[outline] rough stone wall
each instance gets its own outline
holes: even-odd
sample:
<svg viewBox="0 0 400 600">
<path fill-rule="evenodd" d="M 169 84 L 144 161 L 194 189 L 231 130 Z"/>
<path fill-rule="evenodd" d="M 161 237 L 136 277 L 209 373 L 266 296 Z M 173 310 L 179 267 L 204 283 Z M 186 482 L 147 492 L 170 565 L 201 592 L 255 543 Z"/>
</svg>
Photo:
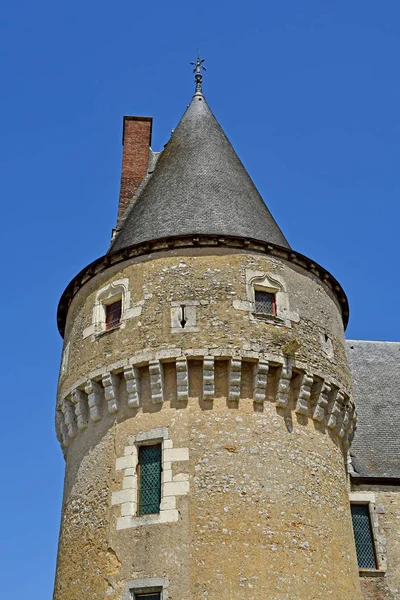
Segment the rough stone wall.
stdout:
<svg viewBox="0 0 400 600">
<path fill-rule="evenodd" d="M 400 596 L 400 489 L 396 486 L 372 485 L 357 485 L 353 482 L 352 489 L 355 492 L 372 492 L 375 496 L 375 509 L 377 517 L 378 529 L 375 533 L 385 542 L 386 556 L 386 574 L 382 577 L 361 577 L 361 584 L 364 600 L 397 600 Z"/>
<path fill-rule="evenodd" d="M 310 392 L 308 380 L 295 375 L 287 391 L 293 418 L 292 428 L 275 402 L 280 380 L 273 377 L 264 402 L 254 399 L 254 371 L 251 360 L 242 365 L 239 393 L 235 400 L 227 398 L 232 382 L 232 360 L 206 361 L 204 351 L 224 349 L 268 354 L 280 360 L 290 352 L 305 369 L 333 379 L 350 392 L 351 382 L 345 355 L 341 315 L 334 300 L 317 279 L 278 260 L 244 252 L 170 256 L 128 263 L 96 277 L 77 294 L 68 313 L 66 341 L 69 346 L 68 364 L 60 379 L 59 399 L 63 399 L 92 372 L 110 367 L 140 352 L 177 349 L 188 352 L 188 398 L 179 397 L 176 363 L 164 363 L 160 403 L 153 391 L 159 376 L 147 362 L 140 370 L 140 406 L 128 407 L 126 388 L 121 386 L 118 411 L 108 410 L 105 394 L 99 395 L 103 417 L 98 421 L 88 418 L 85 428 L 73 434 L 66 450 L 66 473 L 63 512 L 54 600 L 123 599 L 128 581 L 150 578 L 169 578 L 168 600 L 208 599 L 235 600 L 267 598 L 271 600 L 361 599 L 351 525 L 342 448 L 339 433 L 310 418 L 309 412 L 299 414 L 294 411 L 299 396 L 306 402 Z M 189 460 L 172 466 L 172 478 L 182 474 L 189 477 L 189 492 L 177 498 L 178 521 L 117 530 L 122 506 L 112 505 L 112 495 L 123 487 L 123 472 L 116 470 L 116 462 L 139 433 L 165 427 L 174 447 L 189 449 Z M 284 280 L 290 303 L 291 326 L 256 320 L 248 311 L 234 309 L 233 301 L 247 302 L 246 269 L 277 275 Z M 83 339 L 83 330 L 90 325 L 95 294 L 99 288 L 121 276 L 129 279 L 133 303 L 144 301 L 141 314 L 125 322 L 124 327 Z M 196 331 L 173 333 L 171 329 L 171 301 L 197 300 Z M 322 334 L 332 341 L 334 355 L 324 352 Z M 68 424 L 73 408 L 70 399 L 64 415 Z M 205 383 L 205 371 L 212 365 L 215 371 Z M 200 357 L 190 352 L 190 348 L 203 349 Z M 257 385 L 262 385 L 262 375 L 257 375 Z"/>
<path fill-rule="evenodd" d="M 223 400 L 214 402 L 213 414 L 201 413 L 192 424 L 192 458 L 195 471 L 191 501 L 192 570 L 193 598 L 202 598 L 206 589 L 210 598 L 266 598 L 280 600 L 343 598 L 359 598 L 359 585 L 354 573 L 354 552 L 349 527 L 348 501 L 346 497 L 341 453 L 328 437 L 320 436 L 313 427 L 296 429 L 290 436 L 271 405 L 265 405 L 263 413 L 254 413 L 247 404 L 240 412 L 226 411 Z"/>
<path fill-rule="evenodd" d="M 351 391 L 351 378 L 346 359 L 341 315 L 336 303 L 319 280 L 303 270 L 276 259 L 248 253 L 206 253 L 195 256 L 157 255 L 156 259 L 140 259 L 109 269 L 88 282 L 74 298 L 68 313 L 65 342 L 70 344 L 68 369 L 60 382 L 60 394 L 64 393 L 82 374 L 88 373 L 103 365 L 131 356 L 143 349 L 198 348 L 235 347 L 266 351 L 282 355 L 282 349 L 290 342 L 297 342 L 299 346 L 295 357 L 315 369 L 335 377 Z M 283 326 L 276 327 L 261 320 L 251 320 L 250 313 L 233 308 L 234 300 L 247 301 L 246 270 L 258 271 L 280 276 L 285 281 L 291 312 L 299 314 L 299 322 L 292 322 L 291 328 Z M 90 325 L 96 291 L 116 279 L 129 278 L 132 302 L 144 302 L 141 315 L 127 321 L 125 328 L 96 337 L 94 341 L 90 338 L 82 339 L 84 329 Z M 197 308 L 197 332 L 171 333 L 171 301 L 197 300 L 201 303 Z M 321 335 L 328 335 L 333 345 L 333 357 L 328 356 L 322 349 Z"/>
<path fill-rule="evenodd" d="M 82 457 L 82 447 L 74 441 L 68 450 L 67 473 L 55 595 L 54 600 L 79 600 L 83 597 L 122 599 L 127 581 L 152 577 L 167 577 L 169 581 L 169 597 L 176 600 L 210 598 L 257 600 L 262 595 L 273 600 L 286 600 L 360 598 L 349 514 L 342 454 L 330 437 L 315 430 L 312 424 L 296 427 L 291 435 L 271 404 L 266 404 L 261 412 L 253 412 L 252 403 L 243 401 L 239 411 L 230 409 L 224 397 L 213 400 L 212 410 L 192 397 L 185 409 L 173 408 L 174 402 L 165 402 L 160 410 L 155 410 L 148 399 L 139 418 L 127 419 L 111 427 L 104 436 L 95 426 L 88 433 L 86 454 Z M 178 466 L 190 475 L 190 494 L 178 498 L 179 522 L 118 530 L 116 526 L 120 508 L 110 506 L 111 493 L 121 489 L 121 474 L 114 470 L 115 459 L 123 454 L 130 436 L 159 427 L 167 427 L 175 446 L 189 447 L 188 466 Z"/>
<path fill-rule="evenodd" d="M 98 600 L 106 598 L 122 600 L 127 581 L 152 577 L 168 577 L 170 598 L 183 599 L 188 597 L 189 583 L 189 530 L 188 504 L 186 499 L 179 501 L 180 519 L 178 523 L 154 525 L 117 531 L 116 525 L 120 507 L 111 507 L 111 493 L 121 489 L 122 473 L 115 471 L 115 459 L 124 454 L 124 447 L 128 445 L 129 436 L 159 427 L 168 427 L 170 435 L 176 444 L 187 442 L 187 412 L 166 408 L 161 412 L 150 412 L 142 414 L 140 420 L 130 419 L 112 427 L 101 440 L 97 428 L 87 433 L 89 449 L 82 459 L 80 447 L 71 447 L 68 453 L 63 514 L 54 600 L 81 600 L 87 598 Z"/>
</svg>

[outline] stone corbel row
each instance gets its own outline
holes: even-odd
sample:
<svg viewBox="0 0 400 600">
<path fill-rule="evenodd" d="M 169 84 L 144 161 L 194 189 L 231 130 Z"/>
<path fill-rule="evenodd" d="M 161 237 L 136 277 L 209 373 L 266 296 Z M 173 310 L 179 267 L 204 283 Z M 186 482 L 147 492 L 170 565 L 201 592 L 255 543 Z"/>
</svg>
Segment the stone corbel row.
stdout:
<svg viewBox="0 0 400 600">
<path fill-rule="evenodd" d="M 330 381 L 303 368 L 296 367 L 293 360 L 280 357 L 275 360 L 266 360 L 264 356 L 256 359 L 252 356 L 253 372 L 253 388 L 252 399 L 256 405 L 262 405 L 266 400 L 270 369 L 274 367 L 275 386 L 276 392 L 273 400 L 280 411 L 286 415 L 293 411 L 300 417 L 309 418 L 325 426 L 341 439 L 345 451 L 347 451 L 353 438 L 356 424 L 355 406 L 348 394 Z M 74 388 L 58 405 L 56 416 L 56 426 L 58 438 L 65 449 L 71 440 L 88 427 L 89 421 L 97 422 L 103 418 L 105 413 L 114 414 L 119 412 L 123 396 L 128 408 L 137 409 L 141 406 L 140 374 L 137 367 L 132 363 L 117 370 L 110 370 L 78 387 Z M 242 362 L 249 362 L 249 358 L 236 356 L 229 359 L 228 380 L 228 402 L 238 402 L 241 396 Z M 151 398 L 153 404 L 162 404 L 165 396 L 163 370 L 163 362 L 159 359 L 146 362 L 149 369 Z M 187 356 L 179 356 L 174 358 L 176 377 L 177 400 L 184 402 L 189 399 L 189 370 Z M 215 356 L 200 356 L 196 354 L 196 359 L 203 358 L 203 400 L 210 401 L 215 397 Z M 300 384 L 295 385 L 296 393 L 290 389 L 294 375 L 300 378 Z M 314 396 L 311 404 L 312 389 L 315 383 Z M 125 394 L 120 394 L 123 387 Z"/>
</svg>

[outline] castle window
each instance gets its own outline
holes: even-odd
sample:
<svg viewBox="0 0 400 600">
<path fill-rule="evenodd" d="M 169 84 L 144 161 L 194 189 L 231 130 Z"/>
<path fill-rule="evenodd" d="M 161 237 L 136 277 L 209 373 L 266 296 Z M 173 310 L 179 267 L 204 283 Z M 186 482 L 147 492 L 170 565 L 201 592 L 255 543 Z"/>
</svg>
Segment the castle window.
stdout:
<svg viewBox="0 0 400 600">
<path fill-rule="evenodd" d="M 121 298 L 116 301 L 105 305 L 105 330 L 109 330 L 119 325 L 121 319 L 122 309 L 122 300 Z"/>
<path fill-rule="evenodd" d="M 118 327 L 124 328 L 128 319 L 140 316 L 144 300 L 140 300 L 134 304 L 131 301 L 131 294 L 129 288 L 129 282 L 127 278 L 123 278 L 112 282 L 97 291 L 94 303 L 92 309 L 92 317 L 91 324 L 83 330 L 83 339 L 92 336 L 93 341 L 99 335 Z"/>
<path fill-rule="evenodd" d="M 255 299 L 255 312 L 257 315 L 261 315 L 276 316 L 276 303 L 275 294 L 270 292 L 263 291 L 255 289 L 254 293 Z"/>
<path fill-rule="evenodd" d="M 287 291 L 285 281 L 280 275 L 246 269 L 246 300 L 241 296 L 233 299 L 233 307 L 237 310 L 245 311 L 249 313 L 250 321 L 254 322 L 261 321 L 277 326 L 291 327 L 293 322 L 299 322 L 299 314 L 290 309 L 289 300 L 289 295 Z"/>
<path fill-rule="evenodd" d="M 70 343 L 68 342 L 64 348 L 63 350 L 62 357 L 60 373 L 61 376 L 65 375 L 67 371 L 68 367 L 69 355 L 70 347 Z"/>
<path fill-rule="evenodd" d="M 154 524 L 176 522 L 180 519 L 176 504 L 179 497 L 188 495 L 189 489 L 189 474 L 184 472 L 176 472 L 173 476 L 172 465 L 189 460 L 189 447 L 174 447 L 173 441 L 168 437 L 168 428 L 158 428 L 148 431 L 143 431 L 133 436 L 129 436 L 129 445 L 125 447 L 123 456 L 116 459 L 116 471 L 124 471 L 122 489 L 112 492 L 111 499 L 111 505 L 121 505 L 121 516 L 117 518 L 117 530 Z M 146 585 L 146 589 L 130 587 L 130 592 L 134 589 L 135 593 L 147 593 L 159 591 L 154 584 L 148 584 L 152 589 L 148 590 Z M 165 600 L 164 595 L 164 588 L 162 587 L 161 599 Z M 123 600 L 131 600 L 131 595 L 129 595 Z"/>
<path fill-rule="evenodd" d="M 128 582 L 125 591 L 123 598 L 123 600 L 168 600 L 168 589 L 169 583 L 167 578 L 148 578 L 144 579 L 139 579 Z"/>
<path fill-rule="evenodd" d="M 139 447 L 138 462 L 138 515 L 154 514 L 160 512 L 161 494 L 162 451 L 162 444 L 158 444 L 149 446 L 145 445 Z"/>
<path fill-rule="evenodd" d="M 351 504 L 351 510 L 358 565 L 359 569 L 377 569 L 377 564 L 374 545 L 371 522 L 369 511 L 369 504 Z"/>
</svg>

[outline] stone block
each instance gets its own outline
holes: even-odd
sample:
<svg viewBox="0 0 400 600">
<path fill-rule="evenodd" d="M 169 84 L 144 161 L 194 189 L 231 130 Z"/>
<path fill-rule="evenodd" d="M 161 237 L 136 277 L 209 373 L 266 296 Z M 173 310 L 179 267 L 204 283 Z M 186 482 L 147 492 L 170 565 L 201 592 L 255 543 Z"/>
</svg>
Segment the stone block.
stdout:
<svg viewBox="0 0 400 600">
<path fill-rule="evenodd" d="M 175 509 L 176 507 L 176 500 L 175 496 L 169 496 L 167 497 L 163 497 L 160 506 L 160 512 L 167 510 Z"/>
<path fill-rule="evenodd" d="M 88 396 L 88 400 L 89 412 L 91 420 L 96 422 L 102 419 L 102 389 L 99 383 L 89 379 L 85 387 L 85 391 Z"/>
<path fill-rule="evenodd" d="M 176 359 L 176 368 L 177 390 L 177 394 L 178 400 L 187 401 L 189 396 L 189 385 L 188 370 L 187 359 L 184 357 Z"/>
<path fill-rule="evenodd" d="M 180 461 L 185 461 L 189 460 L 189 449 L 187 448 L 173 448 L 171 449 L 166 449 L 164 453 L 164 460 L 167 461 L 173 462 Z"/>
<path fill-rule="evenodd" d="M 136 458 L 133 453 L 116 459 L 116 469 L 117 471 L 130 468 L 134 468 L 136 465 Z"/>
<path fill-rule="evenodd" d="M 186 495 L 189 491 L 189 481 L 179 481 L 177 482 L 173 481 L 165 484 L 164 489 L 164 493 L 165 497 L 170 496 Z"/>
<path fill-rule="evenodd" d="M 230 359 L 229 376 L 229 387 L 228 396 L 229 400 L 233 401 L 237 401 L 240 397 L 241 375 L 241 360 Z"/>
<path fill-rule="evenodd" d="M 178 473 L 173 477 L 173 481 L 189 481 L 189 474 L 185 473 Z"/>
<path fill-rule="evenodd" d="M 295 413 L 302 415 L 307 416 L 309 409 L 309 402 L 311 394 L 311 390 L 313 382 L 313 376 L 309 373 L 305 373 L 302 375 L 302 379 L 295 409 Z"/>
<path fill-rule="evenodd" d="M 178 510 L 174 509 L 170 510 L 164 510 L 160 512 L 159 518 L 159 522 L 162 523 L 173 522 L 177 522 L 179 519 L 179 515 Z"/>
<path fill-rule="evenodd" d="M 203 363 L 203 397 L 206 399 L 213 399 L 215 395 L 214 374 L 214 357 L 210 356 L 205 356 Z"/>
<path fill-rule="evenodd" d="M 137 477 L 135 476 L 125 476 L 123 479 L 123 489 L 131 489 L 136 490 L 137 488 Z"/>
<path fill-rule="evenodd" d="M 254 368 L 254 384 L 253 382 L 254 391 L 253 398 L 255 403 L 262 403 L 265 401 L 266 397 L 267 379 L 268 375 L 269 367 L 268 363 L 264 361 L 259 361 Z"/>
<path fill-rule="evenodd" d="M 163 370 L 162 365 L 159 360 L 154 360 L 149 363 L 150 378 L 151 396 L 153 403 L 159 404 L 163 402 Z"/>
<path fill-rule="evenodd" d="M 130 365 L 125 367 L 123 372 L 124 376 L 127 394 L 127 402 L 128 406 L 132 408 L 136 408 L 140 406 L 139 387 L 139 378 L 137 369 L 132 365 Z"/>
<path fill-rule="evenodd" d="M 134 523 L 135 517 L 131 516 L 122 516 L 117 519 L 117 523 L 116 528 L 117 530 L 121 530 L 133 527 Z"/>
<path fill-rule="evenodd" d="M 85 392 L 77 388 L 72 391 L 71 396 L 71 401 L 75 407 L 75 412 L 77 420 L 77 425 L 80 430 L 85 430 L 88 425 L 88 409 L 89 411 L 88 402 L 88 398 Z"/>
<path fill-rule="evenodd" d="M 129 502 L 132 502 L 136 500 L 136 491 L 133 489 L 124 489 L 118 491 L 112 492 L 111 500 L 111 504 L 113 505 L 117 505 Z"/>
<path fill-rule="evenodd" d="M 118 412 L 119 404 L 119 384 L 118 377 L 110 372 L 107 372 L 102 375 L 102 382 L 104 389 L 105 399 L 107 403 L 107 409 L 110 414 L 114 414 Z"/>
<path fill-rule="evenodd" d="M 135 502 L 129 502 L 121 504 L 121 517 L 128 516 L 135 516 L 137 508 L 137 506 Z"/>
<path fill-rule="evenodd" d="M 161 479 L 162 477 L 162 483 L 171 482 L 172 480 L 172 470 L 170 469 L 163 469 Z"/>
</svg>

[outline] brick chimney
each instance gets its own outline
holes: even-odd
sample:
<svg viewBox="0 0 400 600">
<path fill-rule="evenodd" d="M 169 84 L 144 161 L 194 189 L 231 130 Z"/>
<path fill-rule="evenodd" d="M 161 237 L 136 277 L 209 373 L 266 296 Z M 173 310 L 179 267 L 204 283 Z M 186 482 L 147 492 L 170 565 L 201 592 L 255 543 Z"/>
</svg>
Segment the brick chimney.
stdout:
<svg viewBox="0 0 400 600">
<path fill-rule="evenodd" d="M 130 202 L 134 196 L 139 186 L 148 172 L 149 150 L 151 143 L 152 121 L 152 117 L 132 116 L 125 116 L 123 123 L 123 152 L 121 182 L 118 211 L 117 227 Z"/>
</svg>

